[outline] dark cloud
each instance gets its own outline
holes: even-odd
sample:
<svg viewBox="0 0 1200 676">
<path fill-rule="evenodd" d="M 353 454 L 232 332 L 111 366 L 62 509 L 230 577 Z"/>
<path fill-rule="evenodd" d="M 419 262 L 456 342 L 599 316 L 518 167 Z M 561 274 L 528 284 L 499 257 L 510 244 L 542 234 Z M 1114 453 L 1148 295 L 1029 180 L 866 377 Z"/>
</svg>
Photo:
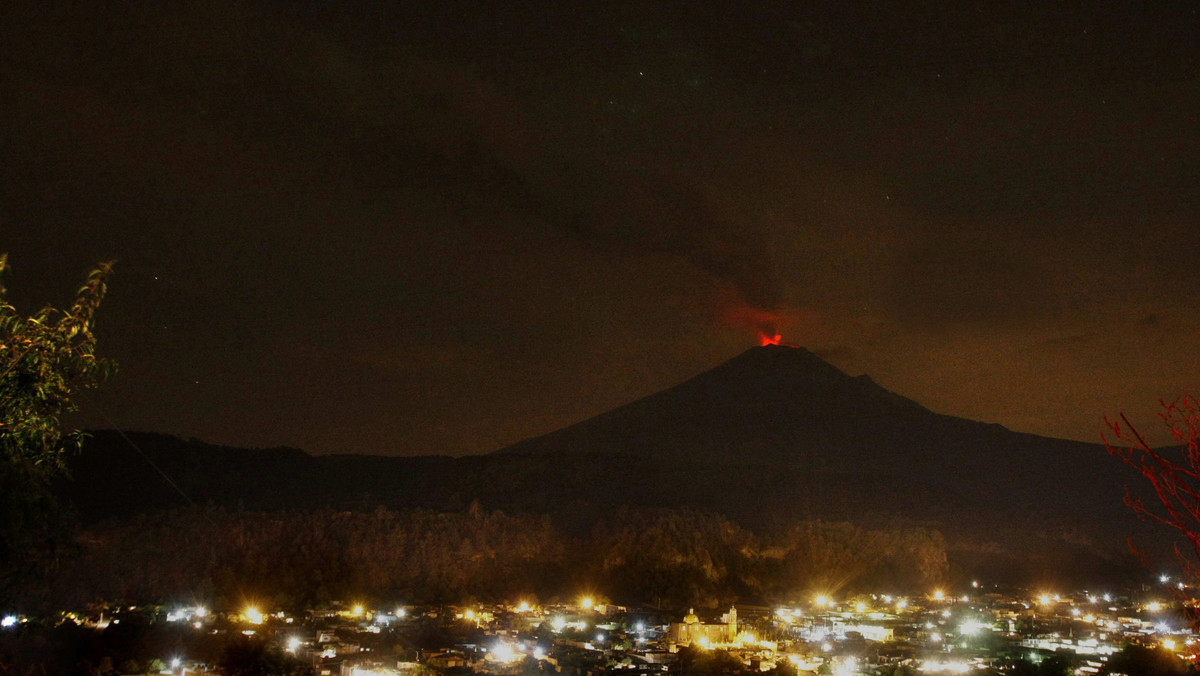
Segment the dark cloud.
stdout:
<svg viewBox="0 0 1200 676">
<path fill-rule="evenodd" d="M 1091 438 L 1100 414 L 1178 391 L 1199 375 L 1188 356 L 1200 341 L 1194 294 L 1197 153 L 1196 16 L 1190 9 L 1118 3 L 1102 8 L 860 7 L 840 2 L 768 3 L 752 9 L 723 3 L 516 7 L 485 3 L 171 3 L 127 6 L 16 2 L 0 18 L 0 115 L 0 247 L 10 252 L 12 293 L 26 305 L 66 298 L 91 263 L 116 256 L 119 268 L 101 320 L 102 338 L 125 369 L 96 399 L 114 424 L 255 445 L 291 444 L 322 452 L 478 452 L 562 425 L 672 384 L 753 344 L 755 331 L 772 329 L 933 408 L 1044 433 Z"/>
</svg>

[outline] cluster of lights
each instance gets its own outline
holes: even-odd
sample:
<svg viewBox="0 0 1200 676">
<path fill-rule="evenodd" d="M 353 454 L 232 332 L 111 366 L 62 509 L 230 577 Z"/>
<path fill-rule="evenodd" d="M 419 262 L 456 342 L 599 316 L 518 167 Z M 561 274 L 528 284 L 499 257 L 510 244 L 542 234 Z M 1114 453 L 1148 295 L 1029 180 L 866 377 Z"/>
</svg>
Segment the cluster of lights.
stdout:
<svg viewBox="0 0 1200 676">
<path fill-rule="evenodd" d="M 204 618 L 208 616 L 208 610 L 202 606 L 195 606 L 197 607 L 183 608 L 167 613 L 167 622 L 189 621 L 193 627 L 198 629 L 202 627 Z"/>
<path fill-rule="evenodd" d="M 837 676 L 852 676 L 857 673 L 857 660 L 851 657 L 839 660 L 832 672 Z"/>
<path fill-rule="evenodd" d="M 939 673 L 965 673 L 970 670 L 970 666 L 966 662 L 954 661 L 934 661 L 930 662 L 925 662 L 922 666 L 922 672 Z"/>
<path fill-rule="evenodd" d="M 957 627 L 959 633 L 965 636 L 973 636 L 986 629 L 990 629 L 991 626 L 977 620 L 968 620 Z"/>
<path fill-rule="evenodd" d="M 524 658 L 527 653 L 540 660 L 544 655 L 542 649 L 534 645 L 530 651 L 523 644 L 519 647 L 500 641 L 490 651 L 491 659 L 504 663 L 511 663 Z M 872 608 L 893 606 L 898 614 L 910 605 L 906 599 L 871 595 L 875 602 L 855 601 L 852 606 L 856 613 L 863 614 Z M 931 673 L 965 673 L 971 669 L 970 664 L 960 661 L 929 661 L 922 664 L 922 670 Z M 168 613 L 168 621 L 195 620 L 194 626 L 201 627 L 200 619 L 208 617 L 209 611 L 200 605 Z M 1153 628 L 1160 638 L 1159 645 L 1172 652 L 1181 647 L 1176 638 L 1168 637 L 1172 627 L 1161 622 Z M 967 619 L 958 626 L 958 634 L 963 637 L 976 635 L 993 627 L 976 619 Z M 1077 597 L 1069 597 L 1070 615 L 1101 628 L 1106 622 L 1091 613 L 1084 614 L 1075 604 Z M 833 659 L 833 674 L 853 674 L 858 666 L 852 658 L 837 659 L 826 656 L 826 660 Z M 247 624 L 262 625 L 269 617 L 251 605 L 243 611 L 242 616 Z M 568 622 L 563 616 L 554 616 L 548 621 L 557 632 L 569 626 L 585 631 L 588 625 L 583 621 Z M 782 621 L 791 622 L 805 614 L 800 609 L 778 608 L 774 614 Z M 1065 602 L 1059 594 L 1042 593 L 1035 596 L 1035 602 L 1043 607 Z M 813 599 L 813 606 L 822 609 L 835 608 L 838 604 L 828 594 L 818 594 Z M 954 635 L 943 636 L 932 623 L 926 623 L 930 643 L 942 643 Z M 960 600 L 937 588 L 926 597 L 936 602 Z M 10 628 L 22 621 L 16 615 L 0 616 L 0 628 Z M 294 635 L 286 640 L 287 651 L 294 654 L 305 644 Z M 588 612 L 597 606 L 592 597 L 579 597 L 578 608 Z M 1142 606 L 1145 611 L 1158 614 L 1166 606 L 1159 601 L 1149 601 Z M 813 634 L 811 641 L 822 641 L 819 648 L 825 653 L 832 653 L 833 647 L 822 635 Z M 371 616 L 363 605 L 355 604 L 346 614 L 356 617 Z M 512 610 L 518 613 L 536 612 L 530 601 L 520 601 Z M 1087 602 L 1094 605 L 1100 602 L 1111 603 L 1112 599 L 1109 594 L 1086 596 Z M 458 617 L 472 622 L 484 616 L 472 609 L 466 609 Z M 737 638 L 740 645 L 756 645 L 754 634 L 744 633 Z M 402 618 L 406 616 L 405 608 L 397 608 L 394 613 L 381 615 Z M 712 647 L 709 638 L 699 638 L 698 646 L 705 649 Z M 593 640 L 598 645 L 604 645 L 607 636 L 600 632 Z M 173 672 L 183 666 L 179 657 L 170 661 Z M 787 657 L 793 664 L 800 665 L 801 656 L 792 654 Z M 951 618 L 951 612 L 943 606 L 939 614 L 944 618 Z M 1173 581 L 1165 575 L 1159 578 L 1164 585 Z M 636 632 L 644 632 L 644 625 L 639 621 Z M 981 586 L 974 580 L 970 586 L 976 590 Z M 962 595 L 961 602 L 969 602 L 969 596 Z M 881 600 L 889 606 L 878 605 Z"/>
<path fill-rule="evenodd" d="M 516 645 L 504 640 L 499 640 L 488 651 L 486 647 L 487 659 L 504 664 L 519 662 L 527 656 L 531 656 L 535 659 L 541 659 L 546 657 L 546 652 L 538 645 L 533 645 L 533 651 L 529 651 L 529 646 L 523 641 Z"/>
</svg>

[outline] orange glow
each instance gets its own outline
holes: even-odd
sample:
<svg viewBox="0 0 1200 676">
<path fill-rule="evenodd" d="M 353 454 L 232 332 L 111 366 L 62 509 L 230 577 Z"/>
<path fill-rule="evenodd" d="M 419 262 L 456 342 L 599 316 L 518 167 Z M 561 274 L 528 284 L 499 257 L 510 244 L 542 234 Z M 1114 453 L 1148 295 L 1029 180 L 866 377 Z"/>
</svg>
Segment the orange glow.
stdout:
<svg viewBox="0 0 1200 676">
<path fill-rule="evenodd" d="M 729 308 L 726 316 L 730 324 L 750 329 L 758 336 L 761 345 L 780 345 L 781 336 L 779 335 L 782 318 L 778 312 L 759 308 L 754 308 L 742 305 Z"/>
</svg>

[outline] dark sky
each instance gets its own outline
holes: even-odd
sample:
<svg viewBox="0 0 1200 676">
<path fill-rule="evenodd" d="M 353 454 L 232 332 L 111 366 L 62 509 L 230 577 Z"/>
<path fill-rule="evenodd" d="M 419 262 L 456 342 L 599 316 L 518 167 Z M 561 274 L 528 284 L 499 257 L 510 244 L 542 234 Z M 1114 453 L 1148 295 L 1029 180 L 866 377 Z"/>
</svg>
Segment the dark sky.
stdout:
<svg viewBox="0 0 1200 676">
<path fill-rule="evenodd" d="M 83 425 L 157 431 L 232 445 L 299 447 L 316 453 L 465 454 L 485 452 L 596 414 L 679 382 L 752 346 L 764 328 L 939 411 L 1046 435 L 1098 441 L 1104 414 L 1127 410 L 1151 427 L 1157 399 L 1196 391 L 1200 376 L 1200 80 L 1200 19 L 1192 2 L 903 3 L 813 2 L 231 2 L 14 2 L 0 9 L 0 246 L 11 258 L 10 290 L 21 309 L 67 304 L 90 265 L 107 258 L 119 261 L 98 323 L 102 351 L 121 362 L 118 376 L 81 403 Z"/>
</svg>

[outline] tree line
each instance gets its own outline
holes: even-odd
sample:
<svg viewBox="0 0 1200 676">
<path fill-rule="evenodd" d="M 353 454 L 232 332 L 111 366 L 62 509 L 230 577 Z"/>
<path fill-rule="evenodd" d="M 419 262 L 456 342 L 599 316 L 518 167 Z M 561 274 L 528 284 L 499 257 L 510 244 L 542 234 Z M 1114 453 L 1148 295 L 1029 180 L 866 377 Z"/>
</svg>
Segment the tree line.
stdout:
<svg viewBox="0 0 1200 676">
<path fill-rule="evenodd" d="M 201 507 L 141 515 L 130 520 L 107 522 L 80 532 L 75 551 L 50 581 L 44 601 L 61 605 L 100 601 L 147 602 L 205 602 L 231 607 L 250 601 L 282 607 L 319 607 L 340 600 L 422 603 L 569 598 L 589 589 L 620 602 L 666 606 L 707 606 L 767 599 L 805 598 L 815 589 L 901 590 L 927 588 L 949 574 L 945 543 L 939 533 L 918 528 L 873 530 L 847 523 L 805 522 L 768 534 L 757 534 L 717 513 L 691 508 L 619 510 L 599 521 L 587 537 L 569 537 L 544 516 L 487 511 L 474 504 L 458 512 L 411 510 L 263 512 Z"/>
</svg>

